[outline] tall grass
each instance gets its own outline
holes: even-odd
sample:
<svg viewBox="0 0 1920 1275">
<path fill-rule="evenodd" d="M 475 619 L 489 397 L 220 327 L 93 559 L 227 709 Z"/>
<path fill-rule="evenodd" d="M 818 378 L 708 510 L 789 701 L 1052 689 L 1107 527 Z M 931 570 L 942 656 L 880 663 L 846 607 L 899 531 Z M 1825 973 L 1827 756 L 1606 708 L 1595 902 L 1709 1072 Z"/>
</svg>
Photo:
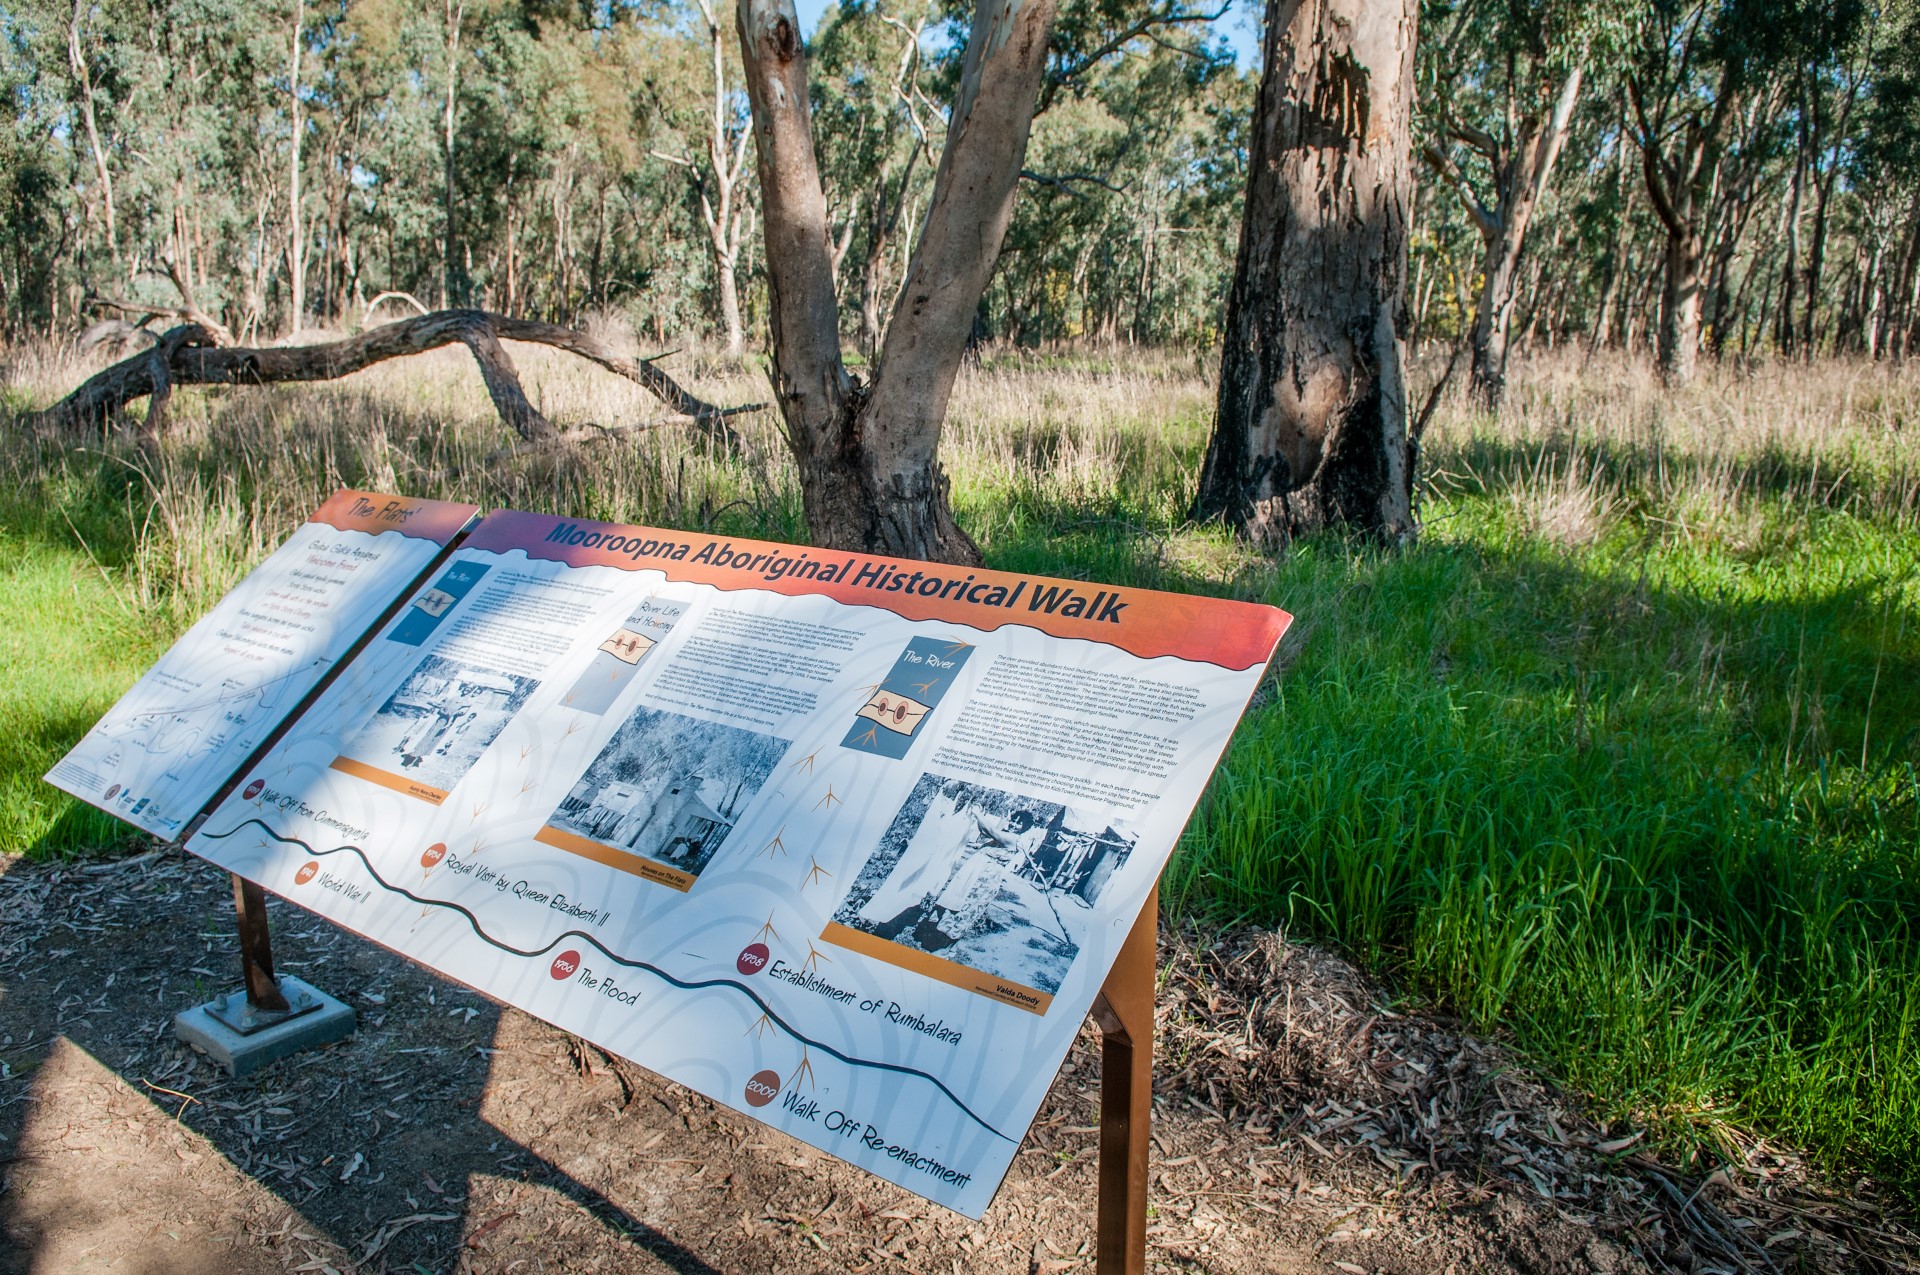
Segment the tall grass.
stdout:
<svg viewBox="0 0 1920 1275">
<path fill-rule="evenodd" d="M 1520 370 L 1500 418 L 1446 400 L 1424 445 L 1423 536 L 1413 549 L 1386 555 L 1321 541 L 1270 559 L 1185 520 L 1212 408 L 1206 361 L 1169 353 L 989 355 L 963 376 L 943 452 L 962 519 L 998 567 L 1269 600 L 1300 617 L 1174 858 L 1166 888 L 1176 909 L 1274 921 L 1336 942 L 1479 1026 L 1503 1028 L 1610 1117 L 1650 1122 L 1674 1149 L 1729 1153 L 1757 1131 L 1809 1146 L 1833 1166 L 1874 1172 L 1920 1199 L 1920 372 L 1844 362 L 1723 368 L 1676 396 L 1624 361 L 1541 360 Z M 156 456 L 108 439 L 80 449 L 14 437 L 4 448 L 0 513 L 9 546 L 157 643 L 200 611 L 330 490 L 341 483 L 787 540 L 803 535 L 793 473 L 765 416 L 746 423 L 752 451 L 730 456 L 669 430 L 567 452 L 489 459 L 506 441 L 463 354 L 444 352 L 320 388 L 180 394 L 174 434 Z M 559 423 L 631 424 L 658 410 L 627 384 L 542 350 L 515 350 L 532 394 Z M 31 351 L 11 361 L 9 399 L 43 403 L 80 370 Z M 43 805 L 30 819 L 0 795 L 0 840 L 53 852 L 75 843 Z M 718 402 L 766 398 L 762 374 L 693 364 L 676 370 Z M 102 697 L 26 671 L 76 734 Z M 86 631 L 94 616 L 57 614 L 51 585 L 24 626 Z M 27 761 L 0 752 L 5 795 L 28 791 Z M 149 649 L 135 646 L 111 670 L 128 681 Z"/>
</svg>

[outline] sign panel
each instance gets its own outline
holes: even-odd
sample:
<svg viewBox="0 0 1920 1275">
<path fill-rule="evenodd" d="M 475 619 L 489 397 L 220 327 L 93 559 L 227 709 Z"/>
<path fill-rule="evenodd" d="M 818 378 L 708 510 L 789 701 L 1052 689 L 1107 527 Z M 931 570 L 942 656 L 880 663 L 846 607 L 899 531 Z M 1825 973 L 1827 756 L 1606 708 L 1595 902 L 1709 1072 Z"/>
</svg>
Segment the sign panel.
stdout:
<svg viewBox="0 0 1920 1275">
<path fill-rule="evenodd" d="M 1289 619 L 1282 611 L 1245 604 L 510 512 L 490 516 L 204 823 L 188 848 L 350 928 L 950 1208 L 978 1218 L 993 1195 Z"/>
<path fill-rule="evenodd" d="M 341 490 L 184 635 L 46 777 L 55 786 L 159 837 L 176 837 L 329 670 L 417 580 L 437 555 L 479 513 L 476 506 Z"/>
</svg>

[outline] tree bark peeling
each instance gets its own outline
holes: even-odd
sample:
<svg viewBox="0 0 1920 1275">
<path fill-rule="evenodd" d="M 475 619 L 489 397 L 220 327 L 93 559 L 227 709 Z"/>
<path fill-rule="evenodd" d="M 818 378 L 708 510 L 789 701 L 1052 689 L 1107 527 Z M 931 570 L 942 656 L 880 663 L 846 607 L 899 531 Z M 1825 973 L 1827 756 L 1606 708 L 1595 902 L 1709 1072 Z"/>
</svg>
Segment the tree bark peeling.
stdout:
<svg viewBox="0 0 1920 1275">
<path fill-rule="evenodd" d="M 1414 533 L 1406 389 L 1403 374 L 1404 292 L 1412 185 L 1410 125 L 1416 0 L 1383 7 L 1360 0 L 1268 0 L 1264 73 L 1258 98 L 1240 248 L 1229 299 L 1216 419 L 1193 512 L 1198 519 L 1222 518 L 1257 543 L 1270 546 L 1338 523 L 1393 542 Z"/>
</svg>

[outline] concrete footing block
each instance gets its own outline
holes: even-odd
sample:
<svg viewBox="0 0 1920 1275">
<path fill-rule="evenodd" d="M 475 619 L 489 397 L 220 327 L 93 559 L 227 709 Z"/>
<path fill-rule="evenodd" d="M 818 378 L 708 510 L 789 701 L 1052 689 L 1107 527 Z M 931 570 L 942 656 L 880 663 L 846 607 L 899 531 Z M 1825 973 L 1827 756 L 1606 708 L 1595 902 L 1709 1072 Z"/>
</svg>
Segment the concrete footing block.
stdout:
<svg viewBox="0 0 1920 1275">
<path fill-rule="evenodd" d="M 295 977 L 282 974 L 278 982 L 292 1009 L 284 1014 L 262 1014 L 248 1007 L 245 991 L 235 992 L 176 1015 L 175 1035 L 238 1078 L 295 1053 L 343 1040 L 354 1031 L 357 1019 L 353 1008 Z"/>
</svg>

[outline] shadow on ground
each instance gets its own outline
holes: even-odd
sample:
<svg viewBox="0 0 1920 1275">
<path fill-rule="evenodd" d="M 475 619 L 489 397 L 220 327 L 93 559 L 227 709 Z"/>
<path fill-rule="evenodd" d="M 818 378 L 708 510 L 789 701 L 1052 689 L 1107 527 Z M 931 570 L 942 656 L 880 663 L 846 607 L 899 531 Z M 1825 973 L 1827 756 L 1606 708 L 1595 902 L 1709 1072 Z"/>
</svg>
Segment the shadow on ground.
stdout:
<svg viewBox="0 0 1920 1275">
<path fill-rule="evenodd" d="M 0 1055 L 12 1084 L 0 1107 L 0 1153 L 9 1183 L 0 1205 L 0 1271 L 282 1269 L 314 1260 L 337 1268 L 376 1261 L 391 1269 L 450 1270 L 466 1252 L 504 1258 L 522 1244 L 551 1258 L 552 1236 L 524 1237 L 512 1201 L 530 1189 L 567 1204 L 576 1224 L 614 1241 L 620 1269 L 712 1275 L 718 1268 L 672 1233 L 640 1218 L 504 1130 L 487 1109 L 496 1053 L 552 1042 L 504 1042 L 500 1009 L 476 995 L 287 908 L 276 907 L 284 967 L 355 1003 L 363 1027 L 354 1040 L 234 1081 L 174 1042 L 170 1015 L 232 982 L 231 927 L 219 873 L 175 859 L 153 858 L 108 872 L 47 870 L 40 884 L 13 891 L 10 929 L 20 932 L 25 910 L 59 912 L 23 966 L 15 949 L 0 1005 Z M 605 1118 L 627 1117 L 632 1101 Z"/>
<path fill-rule="evenodd" d="M 1099 1049 L 1083 1032 L 986 1219 L 976 1225 L 276 901 L 271 905 L 280 965 L 355 1004 L 362 1024 L 354 1038 L 233 1081 L 173 1040 L 172 1014 L 236 983 L 229 878 L 174 850 L 86 868 L 0 859 L 0 1273 L 379 1272 L 1013 1272 L 1052 1275 L 1092 1268 Z M 1798 1270 L 1903 1269 L 1859 1258 L 1862 1238 L 1899 1228 L 1880 1214 L 1787 1189 L 1804 1167 L 1777 1155 L 1741 1168 L 1760 1180 L 1692 1183 L 1649 1161 L 1622 1163 L 1596 1149 L 1606 1134 L 1503 1050 L 1430 1016 L 1398 1014 L 1352 966 L 1327 953 L 1251 933 L 1163 935 L 1162 1055 L 1155 1085 L 1149 1243 L 1152 1270 L 1234 1274 L 1348 1271 L 1634 1272 L 1708 1268 L 1727 1247 L 1712 1226 L 1816 1232 L 1772 1252 Z"/>
<path fill-rule="evenodd" d="M 173 1040 L 172 1014 L 236 983 L 228 878 L 175 850 L 87 868 L 0 859 L 0 1273 L 94 1271 L 187 1272 L 779 1271 L 1062 1272 L 1091 1268 L 1099 1052 L 1083 1034 L 986 1219 L 976 1225 L 609 1056 L 275 900 L 272 906 L 280 965 L 354 1004 L 362 1021 L 354 1038 L 233 1081 Z M 1492 1167 L 1413 1180 L 1369 1150 L 1376 1126 L 1336 1116 L 1337 1094 L 1292 1121 L 1308 1138 L 1249 1119 L 1232 1119 L 1167 1078 L 1205 1053 L 1169 1060 L 1155 1099 L 1153 1269 L 1242 1273 L 1353 1270 L 1582 1271 L 1599 1252 L 1619 1271 L 1648 1270 L 1624 1245 L 1638 1223 L 1595 1215 L 1577 1225 Z"/>
</svg>

